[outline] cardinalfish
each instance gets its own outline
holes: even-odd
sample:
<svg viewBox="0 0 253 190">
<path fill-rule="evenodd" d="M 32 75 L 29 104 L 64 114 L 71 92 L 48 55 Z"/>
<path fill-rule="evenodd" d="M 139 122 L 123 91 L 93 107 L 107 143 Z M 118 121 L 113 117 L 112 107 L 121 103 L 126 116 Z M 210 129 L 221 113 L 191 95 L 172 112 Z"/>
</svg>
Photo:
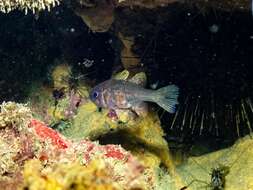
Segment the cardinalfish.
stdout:
<svg viewBox="0 0 253 190">
<path fill-rule="evenodd" d="M 178 103 L 179 88 L 175 85 L 169 85 L 165 87 L 161 88 L 157 90 L 146 89 L 139 85 L 125 80 L 119 80 L 111 79 L 106 81 L 99 84 L 92 89 L 90 93 L 90 98 L 98 107 L 105 108 L 109 108 L 110 110 L 129 109 L 138 115 L 138 116 L 143 115 L 147 107 L 146 102 L 153 102 L 157 104 L 168 112 L 171 113 L 175 113 L 176 107 Z"/>
</svg>

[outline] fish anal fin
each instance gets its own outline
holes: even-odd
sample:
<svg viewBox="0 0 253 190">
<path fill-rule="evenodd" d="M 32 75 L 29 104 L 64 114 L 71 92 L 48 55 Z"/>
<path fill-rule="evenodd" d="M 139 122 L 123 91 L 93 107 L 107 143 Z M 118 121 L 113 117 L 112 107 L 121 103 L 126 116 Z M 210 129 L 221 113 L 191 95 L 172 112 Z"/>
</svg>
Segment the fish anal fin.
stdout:
<svg viewBox="0 0 253 190">
<path fill-rule="evenodd" d="M 128 109 L 115 109 L 115 111 L 118 117 L 118 121 L 119 120 L 125 123 L 131 120 L 135 120 L 137 116 L 136 113 L 135 114 L 132 110 Z"/>
</svg>

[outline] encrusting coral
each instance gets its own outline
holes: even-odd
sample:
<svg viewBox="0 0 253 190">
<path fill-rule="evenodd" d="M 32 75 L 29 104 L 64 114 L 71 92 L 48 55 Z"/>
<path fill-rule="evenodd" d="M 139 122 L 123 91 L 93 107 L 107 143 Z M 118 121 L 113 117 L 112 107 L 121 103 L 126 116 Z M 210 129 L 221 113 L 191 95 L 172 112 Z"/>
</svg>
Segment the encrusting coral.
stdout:
<svg viewBox="0 0 253 190">
<path fill-rule="evenodd" d="M 39 160 L 30 160 L 25 164 L 24 171 L 24 182 L 23 189 L 27 188 L 32 189 L 41 189 L 45 190 L 60 189 L 69 189 L 92 190 L 120 190 L 121 188 L 111 177 L 110 170 L 106 169 L 106 164 L 101 160 L 96 160 L 91 162 L 86 168 L 78 163 L 56 164 L 52 167 L 48 167 L 44 168 L 42 164 Z"/>
<path fill-rule="evenodd" d="M 224 180 L 225 184 L 223 189 L 228 190 L 244 189 L 246 190 L 253 189 L 253 182 L 252 184 L 253 176 L 252 172 L 253 168 L 253 159 L 252 161 L 253 153 L 251 148 L 253 144 L 252 136 L 247 136 L 238 140 L 232 147 L 221 150 L 208 154 L 202 156 L 194 157 L 190 157 L 187 162 L 177 168 L 177 171 L 185 183 L 185 188 L 187 185 L 187 190 L 208 189 L 214 186 L 211 181 L 211 175 L 214 169 L 219 170 L 223 168 L 227 169 Z M 172 185 L 171 187 L 167 186 L 164 190 L 173 189 Z M 216 176 L 217 181 L 218 176 Z"/>
<path fill-rule="evenodd" d="M 12 102 L 3 102 L 0 106 L 0 128 L 6 127 L 9 126 L 14 126 L 18 127 L 18 129 L 24 128 L 32 117 L 32 113 L 30 109 L 31 108 L 29 108 L 23 104 L 20 104 Z"/>
<path fill-rule="evenodd" d="M 65 63 L 64 63 L 56 66 L 52 71 L 52 75 L 53 85 L 54 89 L 63 89 L 64 91 L 68 91 L 69 89 L 69 82 L 72 74 L 71 67 Z"/>
<path fill-rule="evenodd" d="M 7 13 L 15 9 L 17 9 L 24 10 L 26 14 L 27 13 L 29 9 L 30 10 L 34 13 L 38 11 L 45 10 L 49 10 L 53 7 L 59 4 L 61 0 L 17 0 L 19 1 L 13 0 L 0 0 L 0 11 L 6 13 Z"/>
<path fill-rule="evenodd" d="M 40 121 L 31 117 L 31 113 L 25 104 L 17 104 L 13 102 L 4 103 L 0 108 L 5 108 L 2 115 L 2 120 L 8 123 L 4 123 L 0 129 L 1 157 L 0 162 L 0 186 L 7 184 L 12 190 L 21 187 L 25 189 L 62 189 L 70 187 L 75 183 L 79 189 L 132 189 L 150 189 L 153 185 L 153 180 L 154 176 L 152 172 L 145 168 L 135 157 L 118 145 L 100 145 L 96 142 L 92 142 L 87 140 L 82 140 L 74 142 L 67 139 Z M 25 166 L 25 170 L 23 171 L 24 164 L 31 159 L 36 160 L 30 163 L 41 163 L 39 164 L 29 164 Z M 39 170 L 39 165 L 44 168 L 43 172 Z M 12 118 L 7 114 L 7 110 Z M 55 175 L 51 175 L 53 170 Z M 19 110 L 25 110 L 24 113 Z M 19 115 L 16 113 L 23 113 Z M 48 173 L 45 171 L 51 171 Z"/>
</svg>

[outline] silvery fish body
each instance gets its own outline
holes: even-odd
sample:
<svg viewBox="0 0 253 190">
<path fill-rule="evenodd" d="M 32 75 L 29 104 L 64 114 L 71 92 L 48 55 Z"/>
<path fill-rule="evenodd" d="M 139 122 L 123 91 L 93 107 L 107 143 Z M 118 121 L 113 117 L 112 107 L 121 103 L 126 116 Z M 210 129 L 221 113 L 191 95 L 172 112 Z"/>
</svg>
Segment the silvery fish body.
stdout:
<svg viewBox="0 0 253 190">
<path fill-rule="evenodd" d="M 94 87 L 90 93 L 90 98 L 98 107 L 107 108 L 114 110 L 119 109 L 130 109 L 134 111 L 138 114 L 146 107 L 145 102 L 154 102 L 165 109 L 167 111 L 171 113 L 175 113 L 175 107 L 178 103 L 177 99 L 179 90 L 177 86 L 173 85 L 170 85 L 157 90 L 152 90 L 143 88 L 139 85 L 123 80 L 118 80 L 112 79 L 101 83 Z"/>
</svg>

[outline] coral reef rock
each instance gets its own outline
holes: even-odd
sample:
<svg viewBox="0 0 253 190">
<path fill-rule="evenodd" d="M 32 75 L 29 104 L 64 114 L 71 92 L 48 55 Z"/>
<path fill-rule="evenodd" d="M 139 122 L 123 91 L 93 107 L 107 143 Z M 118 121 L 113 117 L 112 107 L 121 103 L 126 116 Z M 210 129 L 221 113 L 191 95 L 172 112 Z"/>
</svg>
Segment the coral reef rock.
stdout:
<svg viewBox="0 0 253 190">
<path fill-rule="evenodd" d="M 249 135 L 240 140 L 231 147 L 223 150 L 218 151 L 205 155 L 198 157 L 193 157 L 189 158 L 187 162 L 176 169 L 182 178 L 185 183 L 185 186 L 189 185 L 188 189 L 194 190 L 211 186 L 211 175 L 210 175 L 213 171 L 213 169 L 218 169 L 227 168 L 227 173 L 225 177 L 225 189 L 233 190 L 240 189 L 252 189 L 253 185 L 252 181 L 253 177 L 252 171 L 253 167 L 253 159 L 252 161 L 253 153 L 251 149 L 253 141 Z"/>
<path fill-rule="evenodd" d="M 1 0 L 0 3 L 0 11 L 7 13 L 15 9 L 17 9 L 24 10 L 26 14 L 27 13 L 29 9 L 30 10 L 34 13 L 38 11 L 45 10 L 49 10 L 53 7 L 59 4 L 61 2 L 58 0 L 21 0 L 17 1 L 13 0 Z"/>
<path fill-rule="evenodd" d="M 153 185 L 154 173 L 139 162 L 131 153 L 126 151 L 120 145 L 101 145 L 96 142 L 92 142 L 87 140 L 73 141 L 67 139 L 56 131 L 50 128 L 44 123 L 30 116 L 29 108 L 22 104 L 17 104 L 13 102 L 4 103 L 0 108 L 5 108 L 4 114 L 8 108 L 11 119 L 6 115 L 2 115 L 2 121 L 8 121 L 6 125 L 0 129 L 1 156 L 0 163 L 0 186 L 7 183 L 12 190 L 22 186 L 25 189 L 63 189 L 73 187 L 73 188 L 80 187 L 82 189 L 153 189 Z M 16 114 L 17 118 L 13 117 L 14 113 L 23 113 L 21 114 Z M 28 110 L 28 113 L 19 110 Z"/>
</svg>

